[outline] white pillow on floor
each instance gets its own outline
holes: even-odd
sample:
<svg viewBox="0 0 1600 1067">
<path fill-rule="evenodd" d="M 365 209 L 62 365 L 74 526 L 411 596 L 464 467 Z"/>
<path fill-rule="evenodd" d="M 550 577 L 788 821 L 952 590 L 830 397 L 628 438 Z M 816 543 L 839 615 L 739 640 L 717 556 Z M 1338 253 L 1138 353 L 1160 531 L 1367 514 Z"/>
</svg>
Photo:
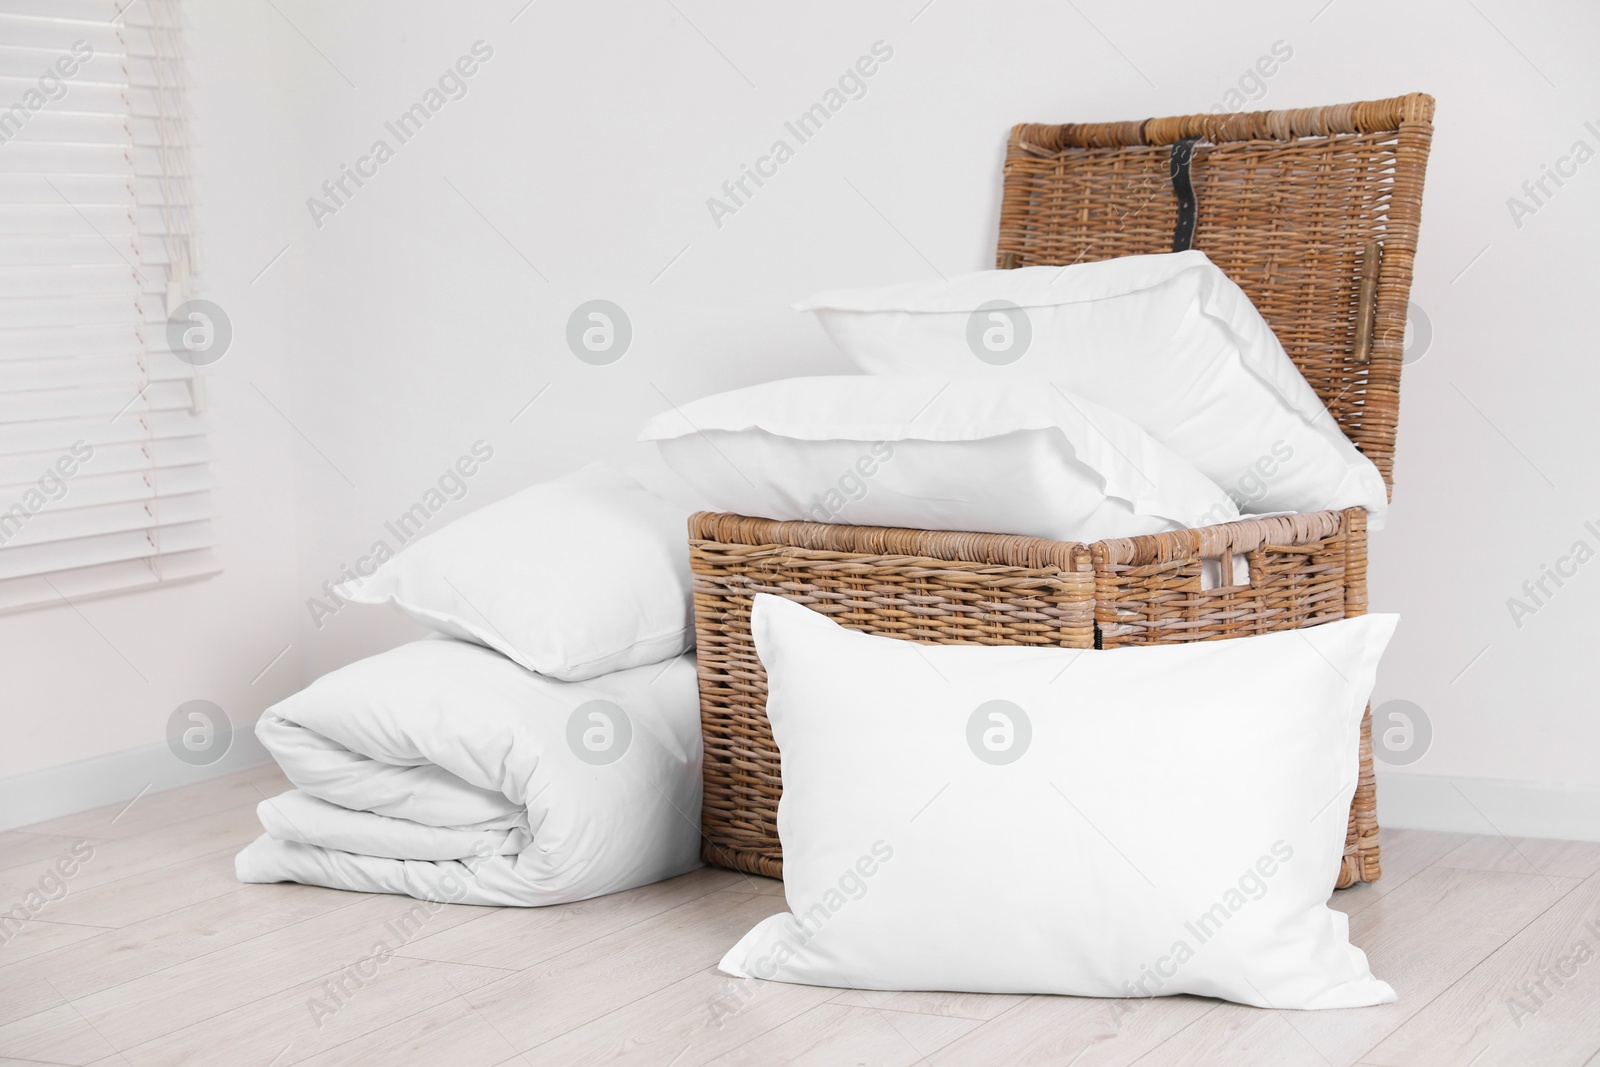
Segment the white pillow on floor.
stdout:
<svg viewBox="0 0 1600 1067">
<path fill-rule="evenodd" d="M 562 680 L 577 681 L 674 657 L 694 645 L 687 540 L 687 509 L 652 494 L 611 464 L 597 463 L 555 480 L 536 485 L 470 513 L 410 545 L 367 577 L 339 587 L 340 595 L 353 603 L 391 603 L 438 632 L 491 647 L 524 667 Z"/>
<path fill-rule="evenodd" d="M 763 593 L 755 599 L 752 633 L 768 678 L 767 712 L 783 762 L 783 791 L 778 812 L 788 913 L 765 919 L 726 954 L 719 967 L 730 975 L 825 986 L 1125 997 L 1191 993 L 1273 1008 L 1336 1008 L 1392 1002 L 1395 991 L 1372 976 L 1364 953 L 1349 943 L 1347 916 L 1326 906 L 1337 877 L 1358 765 L 1359 724 L 1396 616 L 1371 615 L 1302 630 L 1229 640 L 1099 651 L 922 645 L 847 630 L 807 607 Z"/>
<path fill-rule="evenodd" d="M 831 339 L 863 370 L 875 374 L 924 374 L 955 378 L 991 377 L 1053 382 L 1126 415 L 1229 492 L 1246 512 L 1306 512 L 1361 506 L 1371 513 L 1370 529 L 1381 528 L 1387 509 L 1387 491 L 1377 468 L 1349 442 L 1246 294 L 1198 249 L 1185 252 L 1124 257 L 1063 267 L 1043 266 L 977 272 L 945 280 L 816 294 L 794 307 L 814 312 Z"/>
<path fill-rule="evenodd" d="M 950 382 L 921 376 L 855 376 L 794 377 L 695 400 L 651 419 L 640 437 L 657 441 L 666 462 L 718 509 L 761 518 L 920 529 L 995 532 L 1083 542 L 1234 521 L 1239 511 L 1221 489 L 1138 427 L 1112 411 L 1052 386 L 992 381 Z"/>
</svg>

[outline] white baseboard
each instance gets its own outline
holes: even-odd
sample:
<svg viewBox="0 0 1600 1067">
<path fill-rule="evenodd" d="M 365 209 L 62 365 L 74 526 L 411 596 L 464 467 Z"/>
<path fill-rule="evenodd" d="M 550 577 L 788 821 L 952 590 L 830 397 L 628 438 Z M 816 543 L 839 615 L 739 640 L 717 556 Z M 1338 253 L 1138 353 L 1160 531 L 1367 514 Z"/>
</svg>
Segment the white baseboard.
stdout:
<svg viewBox="0 0 1600 1067">
<path fill-rule="evenodd" d="M 1519 782 L 1508 780 L 1424 775 L 1386 771 L 1380 766 L 1376 777 L 1379 826 L 1520 837 L 1564 839 L 1600 842 L 1600 786 Z"/>
<path fill-rule="evenodd" d="M 190 766 L 177 759 L 164 741 L 85 760 L 0 778 L 0 831 L 17 828 L 132 798 L 145 789 L 159 791 L 197 782 L 269 762 L 271 758 L 256 738 L 252 723 L 237 726 L 228 752 L 216 763 L 203 767 Z"/>
</svg>

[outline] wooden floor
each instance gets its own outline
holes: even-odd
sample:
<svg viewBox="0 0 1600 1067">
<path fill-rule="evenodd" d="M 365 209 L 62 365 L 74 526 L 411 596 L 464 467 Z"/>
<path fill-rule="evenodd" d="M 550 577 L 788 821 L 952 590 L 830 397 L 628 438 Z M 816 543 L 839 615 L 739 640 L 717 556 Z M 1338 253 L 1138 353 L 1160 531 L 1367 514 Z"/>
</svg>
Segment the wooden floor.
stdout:
<svg viewBox="0 0 1600 1067">
<path fill-rule="evenodd" d="M 442 906 L 404 939 L 390 925 L 417 902 L 292 885 L 239 885 L 232 855 L 259 831 L 253 805 L 287 786 L 274 768 L 263 768 L 0 834 L 0 912 L 36 891 L 53 898 L 0 947 L 0 1063 L 253 1065 L 634 1063 L 686 1067 L 701 1064 L 1141 1064 L 1600 1065 L 1600 845 L 1386 830 L 1383 881 L 1336 894 L 1334 905 L 1350 915 L 1352 937 L 1400 995 L 1395 1005 L 1347 1011 L 1273 1012 L 1187 997 L 1140 1001 L 943 994 L 884 994 L 733 981 L 715 973 L 715 961 L 754 921 L 782 910 L 781 884 L 712 868 L 629 893 L 543 910 Z M 46 876 L 52 864 L 85 840 L 94 852 L 61 886 Z M 371 958 L 383 942 L 400 947 L 389 959 Z"/>
</svg>

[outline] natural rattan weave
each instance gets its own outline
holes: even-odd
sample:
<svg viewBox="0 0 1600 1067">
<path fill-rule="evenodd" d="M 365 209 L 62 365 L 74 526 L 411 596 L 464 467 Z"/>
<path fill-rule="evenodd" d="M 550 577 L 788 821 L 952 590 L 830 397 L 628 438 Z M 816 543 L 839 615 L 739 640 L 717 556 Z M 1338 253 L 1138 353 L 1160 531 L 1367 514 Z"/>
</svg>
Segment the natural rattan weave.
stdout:
<svg viewBox="0 0 1600 1067">
<path fill-rule="evenodd" d="M 1245 290 L 1347 435 L 1391 482 L 1405 324 L 1420 215 L 1423 179 L 1432 130 L 1433 99 L 1423 93 L 1379 101 L 1299 110 L 1188 116 L 1123 123 L 1016 126 L 1008 144 L 998 246 L 1000 267 L 1068 263 L 1171 251 L 1174 211 L 1168 170 L 1171 143 L 1198 136 L 1191 166 L 1199 216 L 1193 243 Z M 1370 242 L 1381 246 L 1370 359 L 1355 359 L 1360 288 Z"/>
<path fill-rule="evenodd" d="M 1252 520 L 1086 545 L 1007 535 L 882 529 L 698 513 L 690 526 L 705 757 L 704 854 L 707 861 L 776 877 L 783 869 L 775 820 L 781 768 L 765 715 L 765 676 L 750 639 L 749 610 L 754 594 L 765 591 L 800 601 L 854 629 L 928 643 L 1033 644 L 1083 648 L 1222 639 L 1314 625 L 1366 612 L 1366 512 L 1354 510 Z M 1013 128 L 1007 154 L 999 240 L 999 265 L 1061 264 L 1170 250 L 1175 226 L 1168 157 L 1172 142 L 1198 136 L 1191 167 L 1199 219 L 1193 240 L 1249 294 L 1340 425 L 1391 483 L 1402 347 L 1433 101 L 1415 94 L 1384 101 L 1291 111 L 1189 116 L 1140 122 Z M 1339 886 L 1380 877 L 1369 721 L 1363 723 L 1359 779 L 1351 810 Z M 1237 555 L 1248 561 L 1249 584 L 1202 589 L 1202 560 L 1229 561 Z"/>
</svg>

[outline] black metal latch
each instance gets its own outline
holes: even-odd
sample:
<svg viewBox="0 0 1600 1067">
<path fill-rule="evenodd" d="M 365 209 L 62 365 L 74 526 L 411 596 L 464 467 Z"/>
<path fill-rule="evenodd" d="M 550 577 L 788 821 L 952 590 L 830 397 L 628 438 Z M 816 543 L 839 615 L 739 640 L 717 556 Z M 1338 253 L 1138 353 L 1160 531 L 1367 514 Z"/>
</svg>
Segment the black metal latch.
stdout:
<svg viewBox="0 0 1600 1067">
<path fill-rule="evenodd" d="M 1194 147 L 1199 138 L 1186 138 L 1176 142 L 1172 145 L 1169 161 L 1169 174 L 1177 204 L 1177 217 L 1174 232 L 1172 251 L 1179 252 L 1189 249 L 1192 244 L 1197 218 L 1197 204 L 1191 179 L 1190 170 Z"/>
</svg>

